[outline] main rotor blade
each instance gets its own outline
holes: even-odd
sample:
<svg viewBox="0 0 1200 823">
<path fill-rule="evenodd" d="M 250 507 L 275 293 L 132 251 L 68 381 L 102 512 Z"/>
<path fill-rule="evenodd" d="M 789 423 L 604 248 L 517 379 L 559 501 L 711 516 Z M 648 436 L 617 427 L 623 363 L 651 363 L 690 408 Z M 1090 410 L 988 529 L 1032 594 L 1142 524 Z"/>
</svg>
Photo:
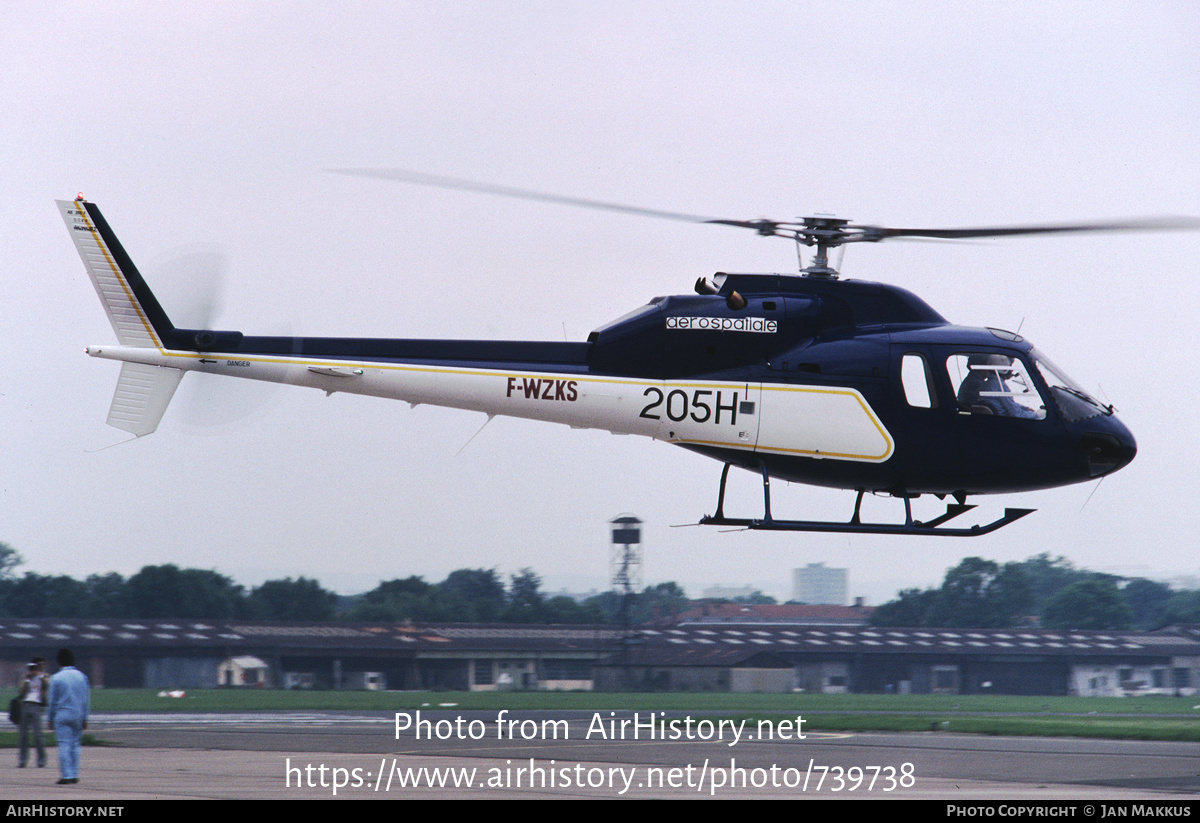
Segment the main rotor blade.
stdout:
<svg viewBox="0 0 1200 823">
<path fill-rule="evenodd" d="M 766 219 L 744 220 L 725 219 L 562 195 L 515 187 L 396 168 L 344 168 L 327 170 L 334 173 L 377 179 L 389 180 L 444 189 L 459 190 L 576 207 L 693 223 L 705 223 L 752 229 L 762 236 L 783 236 L 810 245 L 833 247 L 849 242 L 873 242 L 894 238 L 966 239 L 1041 234 L 1056 234 L 1082 232 L 1155 231 L 1200 229 L 1200 218 L 1170 217 L 1090 223 L 944 229 L 891 228 L 878 226 L 849 224 L 846 220 L 831 217 L 803 218 L 798 222 L 776 221 Z"/>
<path fill-rule="evenodd" d="M 708 217 L 588 199 L 560 195 L 514 187 L 468 180 L 395 168 L 351 168 L 347 169 L 329 169 L 330 172 L 355 176 L 396 181 L 439 188 L 469 191 L 534 201 L 543 202 L 695 223 L 717 222 Z"/>
<path fill-rule="evenodd" d="M 1083 232 L 1152 231 L 1200 229 L 1200 218 L 1171 216 L 1159 218 L 1092 223 L 951 229 L 910 229 L 869 226 L 854 227 L 863 230 L 861 240 L 874 241 L 897 237 L 922 237 L 948 239 L 960 239 L 1039 234 Z"/>
</svg>

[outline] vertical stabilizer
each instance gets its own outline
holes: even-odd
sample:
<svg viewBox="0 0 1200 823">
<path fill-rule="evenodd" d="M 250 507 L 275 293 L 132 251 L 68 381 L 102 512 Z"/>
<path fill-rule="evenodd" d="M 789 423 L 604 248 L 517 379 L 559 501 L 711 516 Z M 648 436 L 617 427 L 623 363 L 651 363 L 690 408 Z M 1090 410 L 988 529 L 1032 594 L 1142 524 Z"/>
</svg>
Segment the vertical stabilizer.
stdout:
<svg viewBox="0 0 1200 823">
<path fill-rule="evenodd" d="M 115 331 L 120 344 L 129 347 L 164 349 L 163 338 L 174 328 L 97 208 L 81 199 L 73 201 L 56 201 L 63 218 Z"/>
<path fill-rule="evenodd" d="M 173 326 L 97 208 L 80 197 L 74 201 L 56 201 L 62 216 L 108 316 L 121 346 L 133 349 L 150 349 L 165 350 L 164 339 L 173 331 Z M 107 420 L 108 424 L 140 437 L 155 431 L 184 373 L 179 369 L 124 361 Z"/>
</svg>

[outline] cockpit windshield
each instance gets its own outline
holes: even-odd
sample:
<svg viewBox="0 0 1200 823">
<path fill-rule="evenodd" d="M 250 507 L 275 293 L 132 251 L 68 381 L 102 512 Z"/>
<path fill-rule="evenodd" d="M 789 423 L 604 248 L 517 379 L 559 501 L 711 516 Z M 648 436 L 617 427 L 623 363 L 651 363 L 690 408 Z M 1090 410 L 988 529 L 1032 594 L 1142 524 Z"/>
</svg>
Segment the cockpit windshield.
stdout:
<svg viewBox="0 0 1200 823">
<path fill-rule="evenodd" d="M 1036 349 L 1031 352 L 1039 372 L 1049 388 L 1053 399 L 1064 420 L 1072 422 L 1100 415 L 1112 415 L 1112 409 L 1103 405 L 1093 398 L 1072 380 L 1057 366 Z"/>
</svg>

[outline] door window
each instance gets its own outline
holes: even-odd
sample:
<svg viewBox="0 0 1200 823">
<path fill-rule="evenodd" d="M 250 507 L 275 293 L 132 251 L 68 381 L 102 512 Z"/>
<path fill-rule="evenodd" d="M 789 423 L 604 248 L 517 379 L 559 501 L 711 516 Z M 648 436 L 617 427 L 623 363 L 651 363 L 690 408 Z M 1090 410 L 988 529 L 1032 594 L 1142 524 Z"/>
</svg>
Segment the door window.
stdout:
<svg viewBox="0 0 1200 823">
<path fill-rule="evenodd" d="M 935 404 L 935 394 L 932 387 L 932 378 L 927 361 L 922 355 L 915 353 L 906 353 L 902 359 L 901 377 L 906 399 L 909 405 L 916 408 L 932 408 Z"/>
</svg>

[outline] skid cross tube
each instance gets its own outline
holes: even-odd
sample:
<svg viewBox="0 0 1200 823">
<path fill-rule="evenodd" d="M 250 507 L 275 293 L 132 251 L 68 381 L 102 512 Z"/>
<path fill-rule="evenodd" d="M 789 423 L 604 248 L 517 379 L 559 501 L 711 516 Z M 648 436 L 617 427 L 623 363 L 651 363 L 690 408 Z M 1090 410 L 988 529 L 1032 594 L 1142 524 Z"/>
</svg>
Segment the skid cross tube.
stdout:
<svg viewBox="0 0 1200 823">
<path fill-rule="evenodd" d="M 756 530 L 794 531 L 841 533 L 890 534 L 954 536 L 976 536 L 990 533 L 1031 513 L 1036 510 L 1021 508 L 1006 508 L 1002 517 L 990 523 L 961 528 L 944 528 L 943 524 L 975 508 L 975 504 L 948 503 L 945 513 L 927 522 L 913 521 L 910 496 L 903 496 L 906 521 L 902 524 L 867 523 L 861 522 L 861 504 L 866 490 L 858 490 L 853 514 L 849 522 L 832 521 L 778 520 L 771 515 L 769 474 L 765 463 L 758 466 L 762 476 L 764 501 L 764 516 L 760 519 L 727 517 L 724 512 L 724 502 L 730 463 L 725 463 L 722 470 L 715 514 L 702 516 L 700 525 L 733 526 Z"/>
</svg>

